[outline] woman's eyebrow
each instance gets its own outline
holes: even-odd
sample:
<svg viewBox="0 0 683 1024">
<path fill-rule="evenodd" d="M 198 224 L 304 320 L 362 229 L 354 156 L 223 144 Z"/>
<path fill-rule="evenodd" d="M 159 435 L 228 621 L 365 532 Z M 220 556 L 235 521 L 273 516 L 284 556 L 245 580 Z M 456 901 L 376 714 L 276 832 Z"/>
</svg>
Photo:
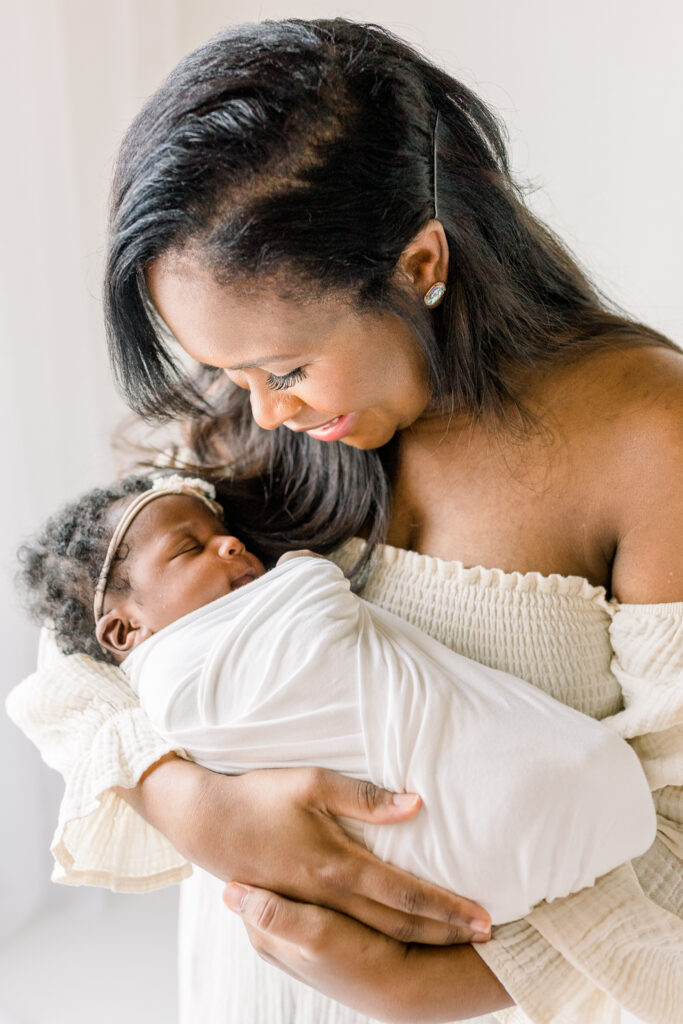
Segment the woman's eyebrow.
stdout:
<svg viewBox="0 0 683 1024">
<path fill-rule="evenodd" d="M 225 368 L 230 371 L 234 371 L 252 368 L 260 368 L 263 364 L 281 362 L 300 358 L 298 354 L 274 354 L 269 356 L 265 356 L 255 361 L 247 362 Z"/>
</svg>

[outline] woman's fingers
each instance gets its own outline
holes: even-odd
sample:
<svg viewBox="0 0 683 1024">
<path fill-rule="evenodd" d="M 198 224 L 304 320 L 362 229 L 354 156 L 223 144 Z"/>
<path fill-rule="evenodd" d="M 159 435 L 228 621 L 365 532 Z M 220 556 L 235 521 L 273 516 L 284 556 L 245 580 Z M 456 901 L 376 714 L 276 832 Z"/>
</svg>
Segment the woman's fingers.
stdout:
<svg viewBox="0 0 683 1024">
<path fill-rule="evenodd" d="M 348 917 L 313 905 L 291 901 L 263 889 L 231 883 L 224 890 L 223 899 L 227 906 L 238 913 L 246 927 L 252 946 L 262 958 L 300 981 L 319 989 L 329 996 L 377 1019 L 384 1019 L 390 995 L 400 1006 L 402 1001 L 400 986 L 404 972 L 405 947 L 369 929 Z"/>
<path fill-rule="evenodd" d="M 228 908 L 240 914 L 246 926 L 251 930 L 270 937 L 270 942 L 289 942 L 295 945 L 304 940 L 309 951 L 316 946 L 316 937 L 318 930 L 315 926 L 317 918 L 322 919 L 325 912 L 320 908 L 287 899 L 267 890 L 230 882 L 223 891 L 223 900 Z"/>
<path fill-rule="evenodd" d="M 402 942 L 445 944 L 487 940 L 490 936 L 491 921 L 488 912 L 475 902 L 418 879 L 402 869 L 386 864 L 357 844 L 350 843 L 343 861 L 331 864 L 326 872 L 329 888 L 345 893 L 343 905 L 334 901 L 332 905 Z M 315 780 L 316 791 L 325 811 L 330 814 L 388 825 L 413 818 L 421 808 L 421 798 L 416 794 L 396 794 L 368 782 L 325 771 Z"/>
<path fill-rule="evenodd" d="M 417 816 L 421 803 L 419 796 L 397 801 L 390 791 L 322 769 L 304 768 L 285 770 L 265 770 L 232 779 L 230 827 L 240 837 L 230 845 L 234 862 L 211 869 L 214 873 L 281 894 L 301 904 L 313 904 L 339 911 L 391 938 L 404 942 L 444 945 L 486 940 L 490 923 L 487 912 L 473 902 L 422 881 L 403 870 L 386 864 L 349 836 L 340 823 L 339 817 L 363 819 L 387 826 Z M 214 829 L 219 850 L 223 834 L 209 816 L 204 829 Z M 214 786 L 221 785 L 225 778 L 208 773 Z"/>
<path fill-rule="evenodd" d="M 310 986 L 374 1019 L 393 1022 L 423 1020 L 444 1021 L 479 1016 L 487 1010 L 512 1006 L 511 999 L 470 946 L 441 948 L 412 945 L 408 947 L 369 928 L 348 916 L 310 904 L 293 901 L 256 887 L 232 883 L 225 888 L 223 897 L 227 906 L 239 913 L 254 948 L 262 958 Z M 424 1004 L 427 991 L 429 1005 Z"/>
<path fill-rule="evenodd" d="M 404 870 L 383 862 L 363 848 L 356 847 L 354 882 L 354 896 L 346 901 L 345 912 L 374 928 L 402 942 L 414 942 L 443 945 L 456 943 L 486 941 L 490 938 L 491 920 L 487 911 L 475 902 L 417 878 Z"/>
<path fill-rule="evenodd" d="M 324 960 L 330 955 L 330 922 L 335 919 L 352 928 L 365 929 L 364 925 L 357 925 L 344 916 L 313 905 L 290 900 L 270 891 L 237 883 L 229 883 L 223 891 L 223 901 L 227 907 L 240 915 L 247 930 L 251 944 L 260 957 L 304 983 L 310 983 L 307 967 L 317 958 Z"/>
<path fill-rule="evenodd" d="M 359 897 L 351 901 L 348 913 L 369 926 L 403 943 L 417 943 L 431 945 L 449 945 L 474 942 L 487 942 L 491 936 L 490 918 L 479 906 L 464 899 L 446 919 L 404 913 L 379 902 Z"/>
<path fill-rule="evenodd" d="M 322 771 L 317 790 L 318 797 L 323 801 L 327 812 L 336 816 L 343 816 L 377 824 L 397 823 L 414 817 L 419 811 L 422 805 L 420 795 L 412 793 L 394 793 L 368 781 L 354 779 L 330 771 Z"/>
</svg>

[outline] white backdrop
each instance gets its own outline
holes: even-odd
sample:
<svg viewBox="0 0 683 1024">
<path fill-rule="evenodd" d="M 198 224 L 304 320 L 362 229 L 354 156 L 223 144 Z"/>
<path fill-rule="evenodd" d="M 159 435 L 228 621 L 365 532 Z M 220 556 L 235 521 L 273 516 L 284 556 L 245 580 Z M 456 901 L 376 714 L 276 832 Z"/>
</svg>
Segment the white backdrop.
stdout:
<svg viewBox="0 0 683 1024">
<path fill-rule="evenodd" d="M 0 587 L 4 695 L 33 666 L 36 634 L 16 609 L 11 580 L 15 548 L 59 503 L 112 473 L 107 439 L 123 411 L 110 383 L 104 347 L 99 298 L 107 187 L 118 138 L 140 104 L 181 55 L 226 24 L 272 17 L 324 17 L 340 15 L 382 23 L 416 44 L 474 88 L 499 110 L 509 126 L 516 171 L 537 187 L 532 203 L 566 240 L 606 290 L 632 312 L 680 341 L 683 336 L 681 269 L 683 147 L 681 33 L 683 22 L 679 0 L 576 0 L 570 5 L 537 0 L 421 0 L 369 0 L 344 4 L 318 2 L 179 0 L 25 0 L 3 8 L 3 52 L 0 64 L 5 149 L 0 166 L 2 237 L 0 256 L 0 301 L 2 480 Z M 0 937 L 8 934 L 38 909 L 46 893 L 49 864 L 47 849 L 59 787 L 18 731 L 0 714 L 0 808 L 7 838 L 0 851 Z"/>
</svg>

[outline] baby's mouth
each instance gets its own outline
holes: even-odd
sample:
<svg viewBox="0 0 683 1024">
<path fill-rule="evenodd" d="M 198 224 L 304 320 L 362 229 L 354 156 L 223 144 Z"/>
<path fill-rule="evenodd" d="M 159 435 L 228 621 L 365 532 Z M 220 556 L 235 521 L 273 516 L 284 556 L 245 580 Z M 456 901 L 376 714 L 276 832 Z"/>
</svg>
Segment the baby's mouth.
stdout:
<svg viewBox="0 0 683 1024">
<path fill-rule="evenodd" d="M 231 582 L 231 590 L 237 589 L 251 582 L 255 579 L 255 575 L 253 571 L 249 570 L 241 576 L 232 581 Z"/>
</svg>

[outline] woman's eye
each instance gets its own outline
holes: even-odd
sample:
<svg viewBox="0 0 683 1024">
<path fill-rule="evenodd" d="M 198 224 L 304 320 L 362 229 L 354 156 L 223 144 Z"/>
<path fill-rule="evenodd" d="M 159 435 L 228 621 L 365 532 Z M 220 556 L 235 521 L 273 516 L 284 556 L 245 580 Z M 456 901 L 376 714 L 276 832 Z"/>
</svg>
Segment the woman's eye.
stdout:
<svg viewBox="0 0 683 1024">
<path fill-rule="evenodd" d="M 303 368 L 299 367 L 284 375 L 280 376 L 270 373 L 266 377 L 266 386 L 272 390 L 283 390 L 293 386 L 305 377 L 305 373 Z"/>
</svg>

